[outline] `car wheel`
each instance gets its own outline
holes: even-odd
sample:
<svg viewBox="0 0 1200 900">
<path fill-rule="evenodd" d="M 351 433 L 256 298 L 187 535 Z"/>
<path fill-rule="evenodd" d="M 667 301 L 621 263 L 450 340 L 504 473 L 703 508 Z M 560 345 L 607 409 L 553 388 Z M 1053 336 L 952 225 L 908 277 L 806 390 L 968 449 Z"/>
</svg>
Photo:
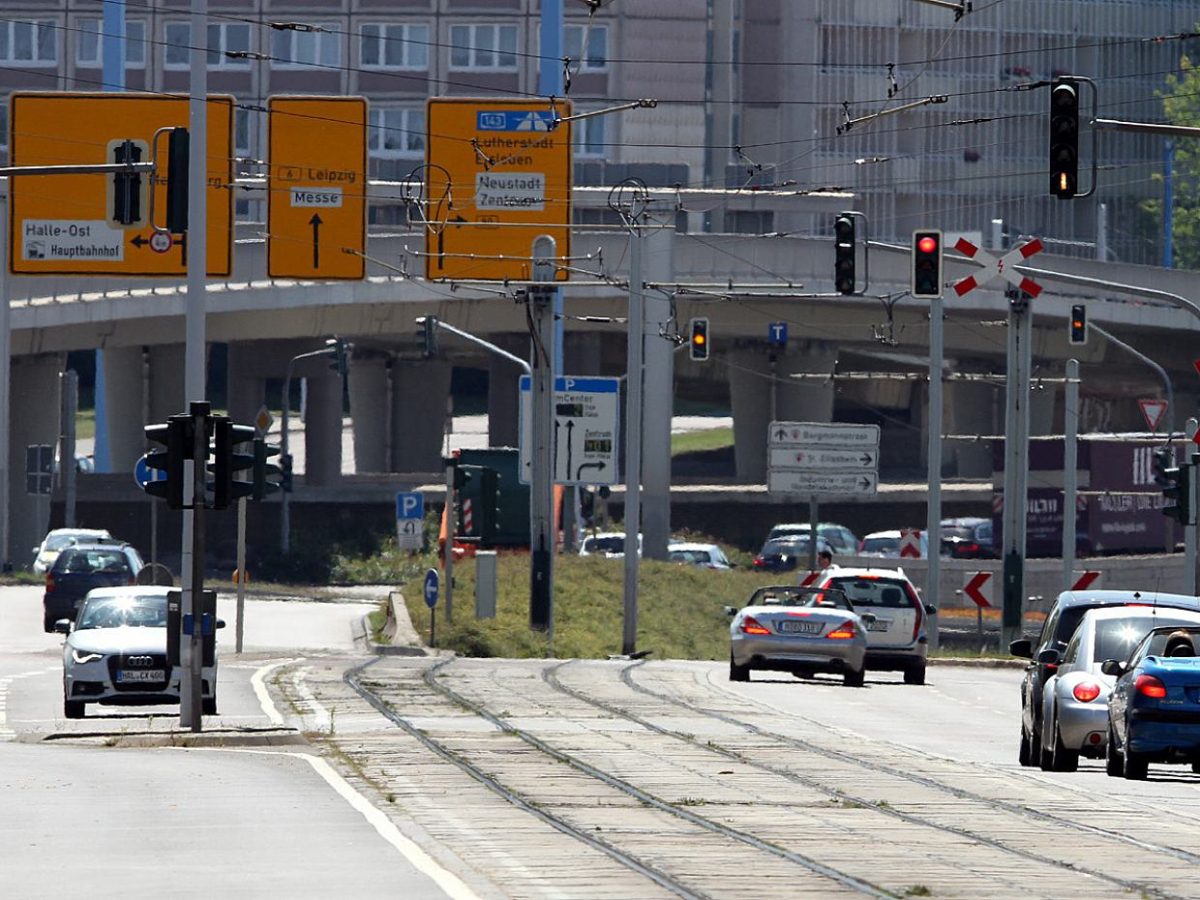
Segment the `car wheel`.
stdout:
<svg viewBox="0 0 1200 900">
<path fill-rule="evenodd" d="M 862 687 L 865 679 L 865 668 L 859 668 L 861 669 L 848 671 L 844 673 L 843 680 L 844 686 L 851 687 Z"/>
<path fill-rule="evenodd" d="M 1051 769 L 1058 772 L 1077 772 L 1079 761 L 1079 751 L 1066 748 L 1062 740 L 1060 731 L 1056 724 L 1054 731 L 1055 739 Z"/>
<path fill-rule="evenodd" d="M 1116 743 L 1113 731 L 1110 725 L 1108 730 L 1105 761 L 1106 765 L 1106 774 L 1112 777 L 1122 777 L 1124 770 L 1124 765 L 1123 756 L 1120 751 L 1116 749 Z"/>
<path fill-rule="evenodd" d="M 81 701 L 64 700 L 64 717 L 68 719 L 81 719 L 85 717 L 85 703 Z"/>
<path fill-rule="evenodd" d="M 52 618 L 49 613 L 45 613 L 44 616 L 43 626 L 46 633 L 53 633 L 56 619 Z"/>
<path fill-rule="evenodd" d="M 904 683 L 910 685 L 924 685 L 926 676 L 926 664 L 924 661 L 907 667 L 904 671 Z"/>
<path fill-rule="evenodd" d="M 1124 778 L 1128 780 L 1146 780 L 1148 773 L 1148 760 L 1143 754 L 1139 754 L 1126 749 L 1123 754 L 1124 759 L 1123 772 Z"/>
<path fill-rule="evenodd" d="M 746 682 L 750 680 L 750 667 L 747 665 L 736 665 L 731 654 L 730 661 L 729 680 L 735 682 Z"/>
<path fill-rule="evenodd" d="M 1039 729 L 1032 729 L 1030 736 L 1030 766 L 1037 767 L 1041 765 L 1043 753 L 1041 742 L 1041 735 Z"/>
<path fill-rule="evenodd" d="M 217 709 L 216 696 L 202 698 L 202 714 L 212 716 L 217 715 Z"/>
<path fill-rule="evenodd" d="M 1023 725 L 1021 729 L 1018 759 L 1020 765 L 1027 767 L 1032 765 L 1031 758 L 1031 753 L 1030 738 Z"/>
</svg>

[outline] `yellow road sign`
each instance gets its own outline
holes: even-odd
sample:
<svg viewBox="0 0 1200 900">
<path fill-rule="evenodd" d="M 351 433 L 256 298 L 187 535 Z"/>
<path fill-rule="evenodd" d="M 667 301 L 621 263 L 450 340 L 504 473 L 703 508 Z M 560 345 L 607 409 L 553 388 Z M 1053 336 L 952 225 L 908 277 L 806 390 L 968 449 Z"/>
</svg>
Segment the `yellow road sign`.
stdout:
<svg viewBox="0 0 1200 900">
<path fill-rule="evenodd" d="M 269 103 L 269 127 L 268 273 L 272 278 L 363 279 L 366 247 L 367 102 L 361 97 L 272 97 Z"/>
<path fill-rule="evenodd" d="M 41 274 L 170 276 L 186 274 L 187 247 L 184 235 L 155 234 L 148 219 L 151 178 L 146 174 L 141 195 L 141 214 L 133 225 L 122 227 L 110 219 L 113 175 L 103 174 L 15 176 L 10 179 L 9 268 L 15 274 Z M 160 128 L 189 126 L 188 97 L 127 93 L 15 92 L 10 99 L 10 146 L 12 166 L 113 163 L 116 146 L 129 139 L 148 162 L 155 132 Z M 229 276 L 232 266 L 234 152 L 232 139 L 233 97 L 209 95 L 207 125 L 207 273 L 212 276 Z M 166 224 L 166 135 L 158 141 L 159 168 L 153 179 L 154 213 L 159 225 Z"/>
<path fill-rule="evenodd" d="M 558 100 L 555 110 L 545 101 L 486 100 L 463 98 L 430 98 L 427 111 L 426 278 L 434 279 L 528 280 L 531 276 L 532 241 L 542 233 L 554 237 L 559 260 L 570 256 L 571 123 L 558 120 L 571 114 L 569 105 Z M 563 266 L 556 270 L 555 280 L 568 280 L 568 271 Z"/>
</svg>

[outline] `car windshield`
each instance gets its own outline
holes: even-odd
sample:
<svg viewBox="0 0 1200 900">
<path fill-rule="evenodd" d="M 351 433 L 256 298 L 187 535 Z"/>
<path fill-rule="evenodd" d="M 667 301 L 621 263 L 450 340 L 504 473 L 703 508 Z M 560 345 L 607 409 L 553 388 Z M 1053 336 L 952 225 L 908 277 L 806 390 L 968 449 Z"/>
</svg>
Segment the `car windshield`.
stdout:
<svg viewBox="0 0 1200 900">
<path fill-rule="evenodd" d="M 829 606 L 853 611 L 853 606 L 848 597 L 841 590 L 825 588 L 821 589 L 816 588 L 784 585 L 759 588 L 750 598 L 747 606 L 779 606 L 812 607 Z"/>
<path fill-rule="evenodd" d="M 1163 629 L 1161 633 L 1154 634 L 1151 638 L 1144 656 L 1165 656 L 1167 645 L 1172 636 L 1182 631 L 1189 634 L 1195 646 L 1200 647 L 1200 627 L 1192 626 L 1169 630 Z"/>
<path fill-rule="evenodd" d="M 45 541 L 45 550 L 61 550 L 65 547 L 73 543 L 77 540 L 77 536 L 68 534 L 49 535 Z"/>
<path fill-rule="evenodd" d="M 894 537 L 868 537 L 864 539 L 862 548 L 864 552 L 885 552 L 898 551 L 900 541 L 898 536 Z"/>
<path fill-rule="evenodd" d="M 848 576 L 831 579 L 830 585 L 841 589 L 849 598 L 853 604 L 899 609 L 908 609 L 915 606 L 915 602 L 908 594 L 908 585 L 899 579 L 880 577 L 864 577 Z"/>
<path fill-rule="evenodd" d="M 108 572 L 113 573 L 129 571 L 129 563 L 124 554 L 118 549 L 76 549 L 64 551 L 55 563 L 55 571 L 60 574 L 89 574 L 97 572 Z"/>
<path fill-rule="evenodd" d="M 594 536 L 585 539 L 583 547 L 586 553 L 624 553 L 624 536 Z"/>
<path fill-rule="evenodd" d="M 760 552 L 761 556 L 774 555 L 794 555 L 798 553 L 807 551 L 810 543 L 808 536 L 793 536 L 768 540 Z"/>
<path fill-rule="evenodd" d="M 671 561 L 698 564 L 707 564 L 713 561 L 708 551 L 690 549 L 688 550 L 670 550 L 669 557 Z"/>
<path fill-rule="evenodd" d="M 167 611 L 165 597 L 107 597 L 88 600 L 84 606 L 77 624 L 77 630 L 89 629 L 114 628 L 123 626 L 142 627 L 167 627 Z"/>
<path fill-rule="evenodd" d="M 1099 662 L 1108 659 L 1127 659 L 1133 647 L 1139 643 L 1151 629 L 1159 625 L 1173 624 L 1169 618 L 1145 616 L 1103 620 L 1096 622 L 1093 661 Z"/>
</svg>

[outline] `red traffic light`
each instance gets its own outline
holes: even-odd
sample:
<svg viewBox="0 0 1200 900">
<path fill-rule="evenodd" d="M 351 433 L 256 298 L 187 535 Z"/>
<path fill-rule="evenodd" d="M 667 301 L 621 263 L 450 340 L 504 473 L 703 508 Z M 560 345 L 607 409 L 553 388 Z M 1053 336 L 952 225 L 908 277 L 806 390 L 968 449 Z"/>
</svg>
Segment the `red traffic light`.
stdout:
<svg viewBox="0 0 1200 900">
<path fill-rule="evenodd" d="M 918 250 L 923 253 L 932 253 L 936 252 L 938 245 L 937 239 L 933 236 L 927 235 L 920 238 L 917 244 Z"/>
</svg>

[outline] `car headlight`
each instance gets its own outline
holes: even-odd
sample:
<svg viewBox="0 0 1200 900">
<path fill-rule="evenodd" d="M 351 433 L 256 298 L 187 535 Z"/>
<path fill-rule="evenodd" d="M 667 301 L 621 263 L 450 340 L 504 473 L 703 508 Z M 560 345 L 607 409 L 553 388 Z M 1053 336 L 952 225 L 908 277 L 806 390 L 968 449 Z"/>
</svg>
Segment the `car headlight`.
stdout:
<svg viewBox="0 0 1200 900">
<path fill-rule="evenodd" d="M 103 654 L 94 652 L 83 651 L 76 649 L 72 649 L 72 659 L 75 664 L 83 664 L 98 661 L 104 658 Z"/>
</svg>

